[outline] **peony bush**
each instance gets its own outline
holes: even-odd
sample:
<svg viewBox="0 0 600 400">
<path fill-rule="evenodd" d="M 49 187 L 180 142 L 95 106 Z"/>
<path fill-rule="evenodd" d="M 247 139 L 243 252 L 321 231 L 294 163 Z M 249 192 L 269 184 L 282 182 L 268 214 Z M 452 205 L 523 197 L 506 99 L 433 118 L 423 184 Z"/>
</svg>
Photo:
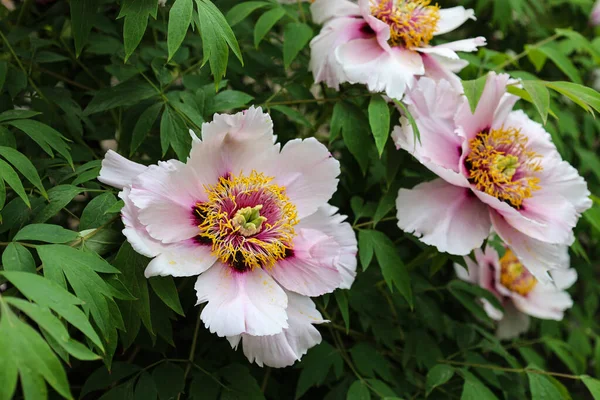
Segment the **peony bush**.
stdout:
<svg viewBox="0 0 600 400">
<path fill-rule="evenodd" d="M 0 11 L 0 399 L 202 400 L 235 399 L 450 399 L 473 400 L 528 399 L 600 399 L 600 283 L 597 265 L 600 258 L 600 122 L 600 47 L 599 6 L 593 0 L 566 1 L 295 0 L 1 0 Z"/>
</svg>

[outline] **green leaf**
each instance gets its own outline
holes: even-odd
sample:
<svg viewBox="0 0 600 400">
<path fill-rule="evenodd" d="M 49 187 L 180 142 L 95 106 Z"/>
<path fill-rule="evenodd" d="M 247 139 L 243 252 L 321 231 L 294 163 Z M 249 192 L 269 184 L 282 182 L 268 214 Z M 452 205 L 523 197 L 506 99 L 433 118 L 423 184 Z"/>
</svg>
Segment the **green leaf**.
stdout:
<svg viewBox="0 0 600 400">
<path fill-rule="evenodd" d="M 184 313 L 179 299 L 179 295 L 176 287 L 172 277 L 153 277 L 148 280 L 153 290 L 164 303 L 170 308 L 178 314 L 184 316 Z"/>
<path fill-rule="evenodd" d="M 297 22 L 287 23 L 284 29 L 283 50 L 283 55 L 284 65 L 286 69 L 289 68 L 294 59 L 295 59 L 301 50 L 306 46 L 313 36 L 313 32 L 309 25 Z"/>
<path fill-rule="evenodd" d="M 2 264 L 5 271 L 18 271 L 34 273 L 36 272 L 35 262 L 29 250 L 20 244 L 16 243 L 9 243 L 8 245 L 2 254 Z"/>
<path fill-rule="evenodd" d="M 358 240 L 359 258 L 364 272 L 366 271 L 372 260 L 374 253 L 374 244 L 372 240 L 372 236 L 369 231 L 365 230 L 360 230 L 358 234 Z"/>
<path fill-rule="evenodd" d="M 119 200 L 116 202 L 110 207 L 106 210 L 105 210 L 104 214 L 109 214 L 120 213 L 122 209 L 124 206 L 124 202 L 123 200 Z"/>
<path fill-rule="evenodd" d="M 0 61 L 0 91 L 1 93 L 5 82 L 8 70 L 8 63 L 5 61 Z"/>
<path fill-rule="evenodd" d="M 334 114 L 341 122 L 341 129 L 344 141 L 348 149 L 360 165 L 362 172 L 366 174 L 370 159 L 369 154 L 369 149 L 372 145 L 372 141 L 369 136 L 369 128 L 363 111 L 353 104 L 346 102 L 337 102 L 334 108 Z M 332 135 L 337 134 L 334 130 L 334 122 L 332 116 Z"/>
<path fill-rule="evenodd" d="M 543 338 L 544 344 L 549 347 L 564 364 L 575 374 L 580 374 L 584 372 L 585 368 L 585 361 L 583 357 L 577 355 L 572 352 L 572 348 L 566 343 L 558 339 L 547 337 Z"/>
<path fill-rule="evenodd" d="M 0 179 L 4 180 L 19 196 L 25 203 L 29 208 L 30 206 L 29 199 L 22 184 L 18 175 L 15 171 L 9 164 L 2 160 L 0 160 Z"/>
<path fill-rule="evenodd" d="M 413 298 L 409 275 L 406 267 L 402 260 L 399 256 L 393 243 L 386 235 L 381 232 L 373 230 L 365 230 L 360 233 L 370 236 L 369 239 L 372 243 L 375 255 L 379 263 L 384 279 L 391 291 L 395 285 L 411 307 L 413 307 Z"/>
<path fill-rule="evenodd" d="M 579 378 L 581 378 L 585 385 L 593 396 L 594 400 L 600 400 L 600 381 L 591 377 L 587 375 L 583 375 Z"/>
<path fill-rule="evenodd" d="M 546 123 L 550 107 L 550 97 L 548 89 L 542 83 L 535 81 L 522 81 L 523 88 L 528 92 L 531 97 L 532 101 L 539 113 L 545 126 Z"/>
<path fill-rule="evenodd" d="M 532 395 L 532 400 L 564 400 L 564 398 L 561 394 L 559 390 L 547 377 L 538 373 L 531 372 L 527 372 L 527 374 L 530 386 L 530 390 Z"/>
<path fill-rule="evenodd" d="M 448 365 L 444 364 L 438 364 L 431 369 L 427 374 L 426 381 L 426 395 L 428 396 L 435 388 L 444 384 L 448 382 L 454 375 L 454 368 Z"/>
<path fill-rule="evenodd" d="M 187 33 L 189 26 L 192 21 L 193 5 L 193 0 L 176 0 L 169 12 L 168 33 L 167 39 L 168 49 L 168 60 L 170 60 L 180 47 Z"/>
<path fill-rule="evenodd" d="M 408 120 L 410 124 L 413 131 L 413 134 L 416 142 L 417 140 L 420 144 L 420 132 L 417 124 L 416 121 L 408 109 L 402 102 L 395 100 L 394 99 L 395 104 L 402 110 L 402 113 Z"/>
<path fill-rule="evenodd" d="M 479 78 L 475 80 L 466 81 L 462 81 L 465 96 L 467 97 L 472 113 L 475 113 L 478 104 L 485 87 L 487 80 L 487 75 Z"/>
<path fill-rule="evenodd" d="M 211 115 L 215 113 L 237 108 L 241 108 L 253 100 L 253 96 L 251 96 L 243 92 L 232 90 L 225 90 L 215 95 L 214 99 L 208 109 L 207 113 Z"/>
<path fill-rule="evenodd" d="M 28 180 L 38 189 L 45 198 L 48 198 L 48 196 L 37 171 L 35 167 L 27 157 L 18 151 L 9 147 L 0 146 L 0 155 L 4 157 L 8 161 Z"/>
<path fill-rule="evenodd" d="M 345 290 L 335 290 L 334 294 L 340 311 L 345 324 L 346 329 L 346 333 L 348 333 L 350 324 L 350 319 L 348 301 L 347 294 Z"/>
<path fill-rule="evenodd" d="M 162 115 L 160 127 L 161 143 L 163 154 L 164 155 L 168 149 L 169 144 L 174 149 L 177 155 L 180 160 L 186 160 L 190 152 L 192 139 L 184 122 L 179 115 L 178 115 L 168 107 L 166 107 Z"/>
<path fill-rule="evenodd" d="M 24 227 L 15 235 L 14 240 L 17 241 L 39 241 L 56 244 L 63 243 L 67 243 L 77 239 L 79 236 L 78 232 L 71 231 L 57 225 L 45 224 L 31 224 Z"/>
<path fill-rule="evenodd" d="M 365 342 L 356 344 L 352 349 L 351 352 L 352 359 L 358 370 L 361 375 L 364 376 L 373 378 L 377 375 L 390 382 L 394 381 L 394 377 L 391 371 L 390 365 L 387 359 L 382 355 L 372 346 Z"/>
<path fill-rule="evenodd" d="M 163 103 L 156 103 L 145 110 L 140 116 L 134 128 L 130 148 L 130 155 L 133 155 L 138 148 L 144 141 L 152 128 L 163 106 Z"/>
<path fill-rule="evenodd" d="M 184 379 L 184 370 L 177 365 L 169 363 L 163 363 L 155 368 L 152 373 L 159 396 L 159 400 L 168 400 L 176 398 L 184 389 L 185 382 Z"/>
<path fill-rule="evenodd" d="M 583 108 L 588 111 L 592 108 L 597 112 L 600 112 L 600 93 L 588 87 L 574 83 L 568 82 L 543 82 L 546 86 L 564 95 Z"/>
<path fill-rule="evenodd" d="M 232 7 L 227 13 L 226 18 L 230 26 L 232 27 L 240 22 L 252 13 L 253 11 L 271 4 L 271 3 L 264 1 L 246 1 Z"/>
<path fill-rule="evenodd" d="M 42 113 L 35 111 L 29 110 L 25 110 L 16 109 L 12 110 L 8 110 L 0 113 L 0 122 L 4 122 L 17 119 L 29 119 L 42 114 Z"/>
<path fill-rule="evenodd" d="M 281 18 L 286 14 L 285 10 L 281 7 L 276 7 L 262 14 L 257 21 L 255 26 L 254 33 L 254 45 L 257 49 L 260 43 L 266 35 Z"/>
<path fill-rule="evenodd" d="M 24 272 L 10 271 L 2 271 L 0 274 L 7 278 L 25 297 L 41 306 L 47 307 L 51 309 L 81 331 L 98 347 L 103 350 L 102 342 L 92 327 L 87 317 L 76 305 L 82 304 L 84 302 L 73 295 L 53 282 L 45 278 L 35 274 Z"/>
<path fill-rule="evenodd" d="M 215 87 L 218 88 L 221 80 L 225 75 L 227 66 L 228 54 L 229 47 L 243 65 L 243 58 L 237 40 L 225 18 L 218 8 L 210 0 L 196 0 L 198 11 L 198 22 L 203 44 L 203 57 L 202 66 L 208 61 L 215 80 Z"/>
<path fill-rule="evenodd" d="M 551 43 L 537 48 L 535 50 L 542 53 L 554 62 L 554 63 L 564 74 L 568 76 L 570 80 L 578 84 L 583 84 L 577 68 L 563 52 L 555 45 L 555 44 Z"/>
<path fill-rule="evenodd" d="M 6 123 L 19 129 L 25 133 L 41 147 L 45 152 L 53 157 L 52 148 L 67 160 L 70 165 L 73 166 L 73 162 L 70 152 L 70 147 L 65 143 L 66 138 L 49 126 L 34 120 L 25 119 L 21 120 L 11 120 Z"/>
<path fill-rule="evenodd" d="M 371 398 L 370 392 L 368 388 L 363 381 L 356 380 L 350 387 L 347 393 L 346 400 L 370 400 Z"/>
<path fill-rule="evenodd" d="M 70 185 L 60 185 L 48 190 L 49 204 L 42 209 L 36 216 L 33 221 L 33 223 L 43 223 L 54 216 L 63 208 L 72 201 L 73 198 L 85 190 L 85 189 Z"/>
<path fill-rule="evenodd" d="M 84 46 L 86 45 L 92 26 L 91 20 L 97 15 L 97 11 L 100 3 L 99 0 L 71 0 L 70 3 L 71 28 L 74 39 L 76 52 L 76 57 L 79 57 Z"/>
<path fill-rule="evenodd" d="M 15 365 L 21 377 L 21 381 L 26 398 L 30 398 L 27 393 L 45 391 L 44 385 L 41 377 L 51 385 L 59 394 L 68 399 L 72 399 L 66 374 L 59 360 L 42 337 L 31 327 L 19 319 L 10 309 L 5 302 L 0 299 L 1 316 L 0 321 L 0 344 L 1 358 L 7 358 L 11 360 L 13 365 L 8 368 L 14 371 Z M 9 382 L 8 387 L 14 387 L 14 383 Z M 9 373 L 14 377 L 14 372 Z"/>
<path fill-rule="evenodd" d="M 456 291 L 458 290 L 466 292 L 480 298 L 485 298 L 492 306 L 503 313 L 504 309 L 501 303 L 495 295 L 489 291 L 477 285 L 471 284 L 461 280 L 452 280 L 448 285 L 449 291 Z"/>
<path fill-rule="evenodd" d="M 376 145 L 380 158 L 382 155 L 390 133 L 390 111 L 386 101 L 379 95 L 373 95 L 371 98 L 368 108 L 369 121 L 372 133 L 375 140 Z"/>
<path fill-rule="evenodd" d="M 312 126 L 311 122 L 300 112 L 293 108 L 287 106 L 281 105 L 276 105 L 271 107 L 271 110 L 276 110 L 287 116 L 290 120 L 294 122 L 308 127 Z"/>
<path fill-rule="evenodd" d="M 117 201 L 116 197 L 111 193 L 103 193 L 98 196 L 94 197 L 87 205 L 83 211 L 80 220 L 79 230 L 81 231 L 93 228 L 97 228 L 107 223 L 113 219 L 112 215 L 106 213 Z"/>
<path fill-rule="evenodd" d="M 117 18 L 125 18 L 123 28 L 125 52 L 125 62 L 128 59 L 140 42 L 146 30 L 148 22 L 148 17 L 152 16 L 155 20 L 157 16 L 158 4 L 157 0 L 122 0 L 120 12 Z"/>
<path fill-rule="evenodd" d="M 147 81 L 134 78 L 128 80 L 113 87 L 104 88 L 97 91 L 92 99 L 83 112 L 86 117 L 99 112 L 106 111 L 118 107 L 129 106 L 154 96 L 158 95 L 157 91 Z M 143 2 L 149 0 L 139 0 Z M 127 0 L 131 2 L 136 0 Z"/>
<path fill-rule="evenodd" d="M 465 379 L 461 400 L 498 400 L 491 390 L 486 387 L 479 379 L 469 372 L 465 370 L 461 370 L 461 374 Z"/>
</svg>

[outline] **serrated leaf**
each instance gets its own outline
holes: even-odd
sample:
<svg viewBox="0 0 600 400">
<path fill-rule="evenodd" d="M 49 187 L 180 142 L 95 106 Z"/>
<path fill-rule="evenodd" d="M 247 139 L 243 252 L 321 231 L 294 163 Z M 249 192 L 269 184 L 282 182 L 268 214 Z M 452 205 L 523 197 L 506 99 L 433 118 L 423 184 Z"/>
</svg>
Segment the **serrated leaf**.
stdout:
<svg viewBox="0 0 600 400">
<path fill-rule="evenodd" d="M 169 12 L 168 33 L 167 39 L 168 55 L 168 60 L 170 60 L 180 47 L 187 33 L 189 26 L 192 21 L 193 5 L 193 0 L 176 0 Z"/>
<path fill-rule="evenodd" d="M 284 29 L 283 54 L 284 65 L 286 69 L 290 67 L 291 64 L 302 49 L 306 46 L 313 36 L 313 32 L 309 25 L 298 22 L 287 23 Z"/>
<path fill-rule="evenodd" d="M 379 155 L 381 158 L 390 133 L 390 111 L 387 102 L 379 95 L 373 95 L 371 98 L 368 108 L 369 122 Z"/>
</svg>

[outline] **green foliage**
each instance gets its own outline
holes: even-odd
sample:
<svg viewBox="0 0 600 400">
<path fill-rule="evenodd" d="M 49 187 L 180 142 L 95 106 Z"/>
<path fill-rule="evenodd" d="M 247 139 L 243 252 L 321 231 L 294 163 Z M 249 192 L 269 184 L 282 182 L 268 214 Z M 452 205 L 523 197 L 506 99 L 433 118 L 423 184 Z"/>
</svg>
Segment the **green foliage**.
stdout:
<svg viewBox="0 0 600 400">
<path fill-rule="evenodd" d="M 600 399 L 600 327 L 597 320 L 600 304 L 597 262 L 600 257 L 600 122 L 600 94 L 595 90 L 600 56 L 600 30 L 587 24 L 593 1 L 455 0 L 440 2 L 441 7 L 474 7 L 478 19 L 432 42 L 437 44 L 479 36 L 487 37 L 488 45 L 475 53 L 459 54 L 470 63 L 459 75 L 471 109 L 476 110 L 489 71 L 511 75 L 509 92 L 523 99 L 516 106 L 545 126 L 562 157 L 585 176 L 595 204 L 579 221 L 570 255 L 580 280 L 570 291 L 575 304 L 562 321 L 531 320 L 531 329 L 519 338 L 501 341 L 495 337 L 496 322 L 483 309 L 481 298 L 502 312 L 508 306 L 487 290 L 456 279 L 452 264 L 464 264 L 463 258 L 441 253 L 397 229 L 395 200 L 400 187 L 410 188 L 435 176 L 407 153 L 396 150 L 390 135 L 402 115 L 408 119 L 418 144 L 420 133 L 404 102 L 367 91 L 362 85 L 343 84 L 338 91 L 315 83 L 309 67 L 311 41 L 322 29 L 312 21 L 310 2 L 211 0 L 168 0 L 164 7 L 156 0 L 95 0 L 19 1 L 12 13 L 0 4 L 0 400 L 62 398 L 117 400 L 220 399 L 425 399 Z M 358 238 L 359 269 L 353 287 L 314 300 L 327 323 L 316 326 L 323 338 L 292 369 L 267 369 L 248 362 L 241 348 L 233 351 L 226 339 L 211 334 L 199 319 L 203 306 L 196 306 L 195 277 L 144 277 L 150 259 L 141 255 L 125 240 L 118 191 L 97 181 L 105 151 L 111 148 L 146 166 L 166 159 L 186 160 L 192 144 L 191 129 L 200 137 L 203 123 L 212 121 L 214 113 L 236 113 L 254 104 L 269 112 L 279 142 L 316 137 L 341 164 L 340 186 L 331 201 L 347 218 Z M 487 242 L 498 249 L 499 240 Z"/>
</svg>

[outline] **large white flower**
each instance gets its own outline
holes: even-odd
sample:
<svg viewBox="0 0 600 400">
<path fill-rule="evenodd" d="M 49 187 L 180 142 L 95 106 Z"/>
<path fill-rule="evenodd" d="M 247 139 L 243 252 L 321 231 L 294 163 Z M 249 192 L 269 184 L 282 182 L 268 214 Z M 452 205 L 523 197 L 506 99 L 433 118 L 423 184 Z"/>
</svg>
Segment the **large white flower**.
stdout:
<svg viewBox="0 0 600 400">
<path fill-rule="evenodd" d="M 431 0 L 360 0 L 356 3 L 348 0 L 316 0 L 311 6 L 313 20 L 318 23 L 326 22 L 319 35 L 311 41 L 311 56 L 310 67 L 316 82 L 324 82 L 337 90 L 342 82 L 366 84 L 372 92 L 385 92 L 389 97 L 401 99 L 407 87 L 411 88 L 419 76 L 425 75 L 435 79 L 445 79 L 460 87 L 460 80 L 454 75 L 469 63 L 460 59 L 456 51 L 471 52 L 486 44 L 485 37 L 457 41 L 434 46 L 428 45 L 434 37 L 454 30 L 470 19 L 475 19 L 473 10 L 461 6 L 445 9 L 430 4 Z"/>
<path fill-rule="evenodd" d="M 523 265 L 508 248 L 501 259 L 496 250 L 488 246 L 484 252 L 479 249 L 475 250 L 475 262 L 468 257 L 464 257 L 469 271 L 455 263 L 455 271 L 460 279 L 479 285 L 494 294 L 500 301 L 504 308 L 504 313 L 493 307 L 491 303 L 486 300 L 482 299 L 485 310 L 489 317 L 498 322 L 496 335 L 503 340 L 515 337 L 527 331 L 530 323 L 529 316 L 543 319 L 562 320 L 565 311 L 573 305 L 571 297 L 565 290 L 574 284 L 577 279 L 577 274 L 574 269 L 554 270 L 550 272 L 555 283 L 541 284 Z"/>
<path fill-rule="evenodd" d="M 357 244 L 353 229 L 328 201 L 337 188 L 340 163 L 315 138 L 290 140 L 282 149 L 274 140 L 271 118 L 258 107 L 234 115 L 215 115 L 213 122 L 202 125 L 202 141 L 194 136 L 191 153 L 186 163 L 172 160 L 145 167 L 110 151 L 103 160 L 99 180 L 122 190 L 120 196 L 125 203 L 122 213 L 125 228 L 123 232 L 136 251 L 152 259 L 145 272 L 146 277 L 169 275 L 177 277 L 199 275 L 195 287 L 199 304 L 206 303 L 200 317 L 210 331 L 220 336 L 242 337 L 245 353 L 257 362 L 278 367 L 291 364 L 321 339 L 311 324 L 323 322 L 308 296 L 318 296 L 340 288 L 349 288 L 355 277 Z M 279 358 L 271 352 L 272 342 L 253 337 L 274 336 L 280 344 L 287 341 L 291 349 Z"/>
</svg>

